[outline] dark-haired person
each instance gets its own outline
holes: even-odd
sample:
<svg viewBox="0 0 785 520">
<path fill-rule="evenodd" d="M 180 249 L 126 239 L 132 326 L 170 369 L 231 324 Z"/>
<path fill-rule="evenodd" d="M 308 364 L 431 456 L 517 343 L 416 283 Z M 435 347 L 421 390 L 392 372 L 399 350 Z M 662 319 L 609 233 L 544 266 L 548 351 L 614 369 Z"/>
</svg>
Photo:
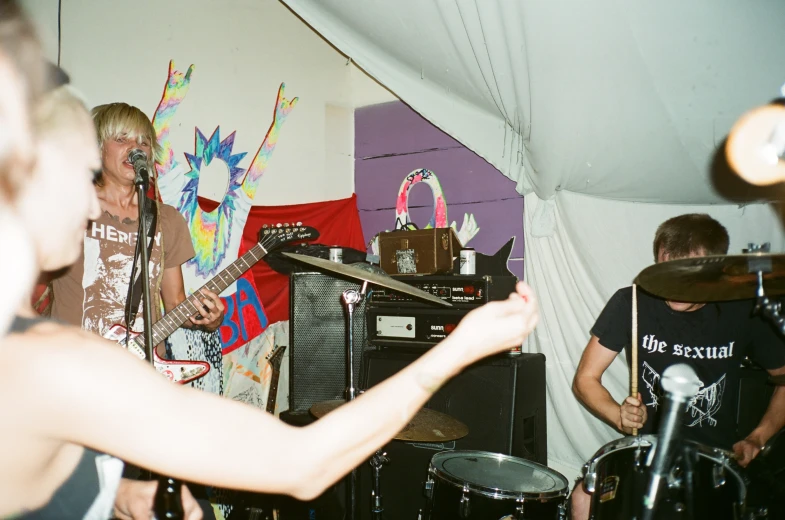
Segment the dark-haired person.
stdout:
<svg viewBox="0 0 785 520">
<path fill-rule="evenodd" d="M 757 455 L 764 444 L 785 425 L 785 387 L 777 387 L 766 412 L 758 426 L 744 440 L 736 437 L 737 399 L 742 362 L 747 355 L 773 375 L 785 374 L 785 345 L 782 338 L 767 321 L 752 315 L 754 302 L 746 300 L 713 303 L 685 303 L 659 299 L 641 290 L 637 290 L 638 324 L 638 395 L 618 404 L 601 382 L 603 374 L 623 348 L 629 361 L 632 332 L 632 286 L 617 291 L 606 305 L 591 331 L 591 337 L 582 355 L 573 383 L 574 394 L 592 413 L 623 433 L 628 434 L 636 427 L 641 434 L 656 433 L 656 414 L 662 394 L 658 381 L 666 367 L 684 362 L 694 369 L 702 383 L 696 398 L 689 404 L 684 431 L 685 438 L 710 446 L 734 451 L 740 465 L 745 466 Z M 728 254 L 729 238 L 726 229 L 707 214 L 685 214 L 667 220 L 658 227 L 653 244 L 654 259 L 658 263 L 682 258 Z M 573 519 L 589 518 L 590 497 L 579 483 L 574 490 L 571 498 Z"/>
</svg>

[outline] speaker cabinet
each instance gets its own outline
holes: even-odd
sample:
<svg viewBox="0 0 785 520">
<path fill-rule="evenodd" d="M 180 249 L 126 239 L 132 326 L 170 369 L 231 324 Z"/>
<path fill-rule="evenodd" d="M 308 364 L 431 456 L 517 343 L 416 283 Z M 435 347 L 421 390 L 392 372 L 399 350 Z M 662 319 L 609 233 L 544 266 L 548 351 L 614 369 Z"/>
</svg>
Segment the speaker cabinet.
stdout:
<svg viewBox="0 0 785 520">
<path fill-rule="evenodd" d="M 416 443 L 393 441 L 383 448 L 391 461 L 381 469 L 381 487 L 385 518 L 417 518 L 418 510 L 424 505 L 423 486 L 431 457 L 441 450 L 479 450 L 521 457 L 547 465 L 545 378 L 545 356 L 541 354 L 522 354 L 487 359 L 469 367 L 450 381 L 429 400 L 425 407 L 450 415 L 468 426 L 469 433 L 465 438 L 443 443 Z M 366 352 L 364 363 L 364 388 L 369 388 L 398 372 L 419 357 L 422 353 L 393 349 Z M 370 499 L 372 486 L 370 466 L 367 462 L 361 466 L 358 491 L 359 519 L 370 519 Z"/>
<path fill-rule="evenodd" d="M 308 410 L 312 404 L 326 400 L 343 399 L 346 386 L 346 321 L 342 293 L 347 290 L 360 290 L 360 284 L 316 272 L 294 272 L 290 277 L 290 410 L 295 412 Z M 354 345 L 353 368 L 355 387 L 359 389 L 363 347 L 365 340 L 365 300 L 355 307 L 353 319 L 353 341 Z"/>
</svg>

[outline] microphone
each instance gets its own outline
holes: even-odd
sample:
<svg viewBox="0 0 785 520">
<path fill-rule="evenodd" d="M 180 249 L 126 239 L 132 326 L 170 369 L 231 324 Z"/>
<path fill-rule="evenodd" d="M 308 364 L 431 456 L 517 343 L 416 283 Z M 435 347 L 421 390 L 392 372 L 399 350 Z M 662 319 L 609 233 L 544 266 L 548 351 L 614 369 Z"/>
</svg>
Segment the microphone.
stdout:
<svg viewBox="0 0 785 520">
<path fill-rule="evenodd" d="M 134 182 L 137 186 L 142 185 L 146 192 L 149 182 L 149 178 L 148 159 L 145 153 L 140 149 L 137 148 L 130 151 L 128 155 L 128 162 L 132 165 L 136 175 Z"/>
<path fill-rule="evenodd" d="M 665 393 L 663 413 L 658 433 L 658 441 L 654 448 L 653 461 L 650 467 L 650 475 L 648 491 L 644 496 L 644 509 L 643 520 L 653 517 L 657 494 L 662 480 L 670 470 L 671 461 L 687 407 L 687 403 L 694 398 L 701 384 L 694 370 L 686 364 L 677 364 L 669 367 L 662 373 L 661 386 Z"/>
</svg>

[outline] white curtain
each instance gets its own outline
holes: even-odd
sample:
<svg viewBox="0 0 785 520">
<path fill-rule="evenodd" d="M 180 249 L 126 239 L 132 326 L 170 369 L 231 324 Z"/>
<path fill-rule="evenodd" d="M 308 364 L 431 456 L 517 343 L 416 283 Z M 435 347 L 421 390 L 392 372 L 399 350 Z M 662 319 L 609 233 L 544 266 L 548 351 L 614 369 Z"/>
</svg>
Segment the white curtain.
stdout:
<svg viewBox="0 0 785 520">
<path fill-rule="evenodd" d="M 527 342 L 526 351 L 545 353 L 547 362 L 549 464 L 569 477 L 577 476 L 581 466 L 603 444 L 618 436 L 614 430 L 592 416 L 578 403 L 571 390 L 572 378 L 594 322 L 607 301 L 617 289 L 631 284 L 637 273 L 653 262 L 652 242 L 657 226 L 670 217 L 689 212 L 708 213 L 725 225 L 731 237 L 730 252 L 737 254 L 750 243 L 770 242 L 774 250 L 781 251 L 785 246 L 785 235 L 774 211 L 769 206 L 701 206 L 659 205 L 615 201 L 565 192 L 554 200 L 544 201 L 532 194 L 525 197 L 525 270 L 527 281 L 534 288 L 541 305 L 542 321 Z M 604 375 L 603 383 L 620 402 L 629 390 L 629 372 L 622 354 Z"/>
<path fill-rule="evenodd" d="M 545 353 L 548 360 L 548 439 L 550 464 L 572 478 L 591 454 L 615 434 L 583 409 L 571 393 L 572 378 L 591 326 L 608 298 L 652 261 L 651 242 L 657 224 L 674 215 L 694 211 L 709 212 L 729 228 L 735 253 L 748 241 L 771 241 L 774 252 L 783 249 L 781 226 L 768 207 L 760 205 L 740 207 L 729 202 L 752 201 L 766 194 L 738 182 L 726 171 L 711 168 L 716 148 L 740 114 L 777 96 L 784 79 L 785 3 L 779 0 L 705 0 L 644 2 L 553 0 L 282 0 L 302 19 L 415 110 L 516 181 L 525 199 L 525 276 L 540 297 L 543 319 L 526 348 Z M 628 380 L 624 363 L 616 362 L 603 380 L 619 400 L 624 395 Z"/>
<path fill-rule="evenodd" d="M 549 199 L 560 189 L 621 200 L 697 204 L 726 202 L 713 186 L 709 165 L 715 148 L 740 114 L 777 96 L 785 78 L 783 59 L 785 51 L 785 2 L 778 0 L 707 0 L 640 2 L 605 0 L 281 0 L 325 38 L 421 114 L 516 181 L 521 194 L 534 189 L 542 199 Z"/>
</svg>

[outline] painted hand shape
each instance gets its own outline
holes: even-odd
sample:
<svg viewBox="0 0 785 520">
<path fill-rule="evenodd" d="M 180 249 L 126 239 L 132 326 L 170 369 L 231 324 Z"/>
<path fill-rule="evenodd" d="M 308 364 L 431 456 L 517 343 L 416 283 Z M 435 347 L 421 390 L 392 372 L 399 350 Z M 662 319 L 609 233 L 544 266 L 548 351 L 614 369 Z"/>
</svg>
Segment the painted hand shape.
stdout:
<svg viewBox="0 0 785 520">
<path fill-rule="evenodd" d="M 451 228 L 456 230 L 456 234 L 462 245 L 466 246 L 471 239 L 480 231 L 473 214 L 466 214 L 465 212 L 463 223 L 459 231 L 457 229 L 455 220 L 451 223 Z"/>
</svg>

